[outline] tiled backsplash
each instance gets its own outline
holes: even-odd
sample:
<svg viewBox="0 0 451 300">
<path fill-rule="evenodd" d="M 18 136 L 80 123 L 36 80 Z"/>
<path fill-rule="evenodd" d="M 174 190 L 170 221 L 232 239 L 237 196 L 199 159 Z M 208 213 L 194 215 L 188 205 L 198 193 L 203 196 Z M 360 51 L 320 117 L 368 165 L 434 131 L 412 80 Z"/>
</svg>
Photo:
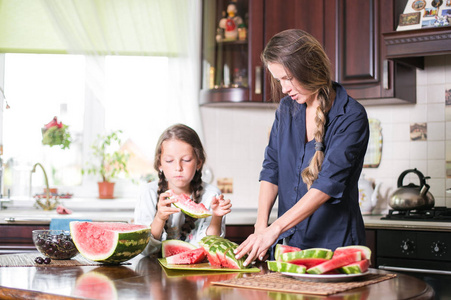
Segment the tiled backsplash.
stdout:
<svg viewBox="0 0 451 300">
<path fill-rule="evenodd" d="M 446 188 L 451 188 L 451 178 L 446 178 L 445 160 L 446 156 L 446 141 L 451 142 L 451 121 L 445 121 L 445 90 L 451 89 L 451 55 L 425 58 L 425 70 L 417 70 L 417 105 L 370 106 L 366 107 L 369 118 L 374 118 L 381 121 L 383 140 L 382 160 L 378 168 L 364 168 L 363 173 L 366 177 L 381 182 L 381 199 L 376 213 L 387 209 L 386 200 L 397 187 L 397 179 L 404 170 L 416 168 L 426 176 L 432 177 L 427 182 L 431 187 L 430 192 L 435 196 L 436 206 L 451 206 L 451 194 L 446 198 Z M 233 177 L 233 193 L 228 195 L 235 208 L 256 208 L 259 185 L 258 179 L 270 128 L 273 122 L 275 108 L 265 107 L 259 108 L 237 108 L 201 107 L 203 123 L 205 148 L 207 152 L 207 164 L 213 171 L 215 185 L 218 177 Z M 427 141 L 410 141 L 410 125 L 414 123 L 427 123 Z M 413 174 L 404 179 L 405 184 L 410 182 L 418 184 L 418 178 Z"/>
</svg>

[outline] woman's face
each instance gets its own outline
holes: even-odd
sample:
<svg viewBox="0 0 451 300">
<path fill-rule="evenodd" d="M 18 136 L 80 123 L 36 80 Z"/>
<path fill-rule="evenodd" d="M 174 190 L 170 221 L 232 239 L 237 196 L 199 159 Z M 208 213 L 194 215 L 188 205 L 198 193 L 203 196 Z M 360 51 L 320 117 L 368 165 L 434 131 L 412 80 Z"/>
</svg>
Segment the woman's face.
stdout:
<svg viewBox="0 0 451 300">
<path fill-rule="evenodd" d="M 174 139 L 167 140 L 162 143 L 161 161 L 160 170 L 162 170 L 168 182 L 168 188 L 174 190 L 176 194 L 183 193 L 190 194 L 190 184 L 194 176 L 197 169 L 200 168 L 201 164 L 196 158 L 193 147 L 189 143 Z"/>
<path fill-rule="evenodd" d="M 272 75 L 274 79 L 278 81 L 281 85 L 283 93 L 288 95 L 295 101 L 300 104 L 306 103 L 308 105 L 312 103 L 316 99 L 317 93 L 313 93 L 310 91 L 302 87 L 302 85 L 290 74 L 288 74 L 282 64 L 276 63 L 268 63 L 268 69 Z"/>
</svg>

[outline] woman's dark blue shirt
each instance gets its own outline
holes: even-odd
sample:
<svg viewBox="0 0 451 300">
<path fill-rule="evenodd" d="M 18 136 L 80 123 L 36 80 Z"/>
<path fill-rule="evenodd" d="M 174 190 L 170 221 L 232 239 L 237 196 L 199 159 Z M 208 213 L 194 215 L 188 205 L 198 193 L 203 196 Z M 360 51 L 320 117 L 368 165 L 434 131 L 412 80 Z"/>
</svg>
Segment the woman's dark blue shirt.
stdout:
<svg viewBox="0 0 451 300">
<path fill-rule="evenodd" d="M 334 83 L 336 98 L 327 116 L 325 136 L 323 141 L 325 158 L 321 170 L 311 188 L 315 188 L 329 195 L 330 199 L 315 211 L 312 215 L 282 234 L 278 239 L 289 238 L 289 245 L 304 249 L 318 247 L 328 248 L 333 250 L 338 247 L 349 245 L 365 245 L 365 230 L 358 199 L 358 181 L 362 168 L 369 137 L 369 124 L 365 108 L 355 100 L 347 95 L 346 91 L 341 85 Z M 297 103 L 289 97 L 285 97 L 281 101 L 276 113 L 260 176 L 260 180 L 267 181 L 278 186 L 278 217 L 282 215 L 299 201 L 307 191 L 307 187 L 301 177 L 302 170 L 307 167 L 315 151 L 314 146 L 315 140 L 306 141 L 305 120 L 306 105 Z"/>
</svg>

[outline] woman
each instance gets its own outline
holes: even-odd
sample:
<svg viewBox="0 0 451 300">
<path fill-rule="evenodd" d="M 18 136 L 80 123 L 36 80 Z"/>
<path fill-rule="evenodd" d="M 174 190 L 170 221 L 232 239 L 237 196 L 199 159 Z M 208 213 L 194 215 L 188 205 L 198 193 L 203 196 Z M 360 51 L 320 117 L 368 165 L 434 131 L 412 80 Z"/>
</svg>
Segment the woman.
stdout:
<svg viewBox="0 0 451 300">
<path fill-rule="evenodd" d="M 240 258 L 247 254 L 246 265 L 257 258 L 263 260 L 269 248 L 280 242 L 303 249 L 318 247 L 334 249 L 340 246 L 356 244 L 365 245 L 365 234 L 363 221 L 358 202 L 358 181 L 362 168 L 369 137 L 369 127 L 367 115 L 363 106 L 349 96 L 344 88 L 331 80 L 330 61 L 318 41 L 304 31 L 292 29 L 277 34 L 270 40 L 262 54 L 262 60 L 272 76 L 272 88 L 275 99 L 280 99 L 277 95 L 286 94 L 282 99 L 277 110 L 260 176 L 260 188 L 258 204 L 258 213 L 254 234 L 250 235 L 235 251 L 236 257 Z M 278 219 L 268 227 L 268 217 L 278 195 L 279 200 L 278 207 Z"/>
</svg>

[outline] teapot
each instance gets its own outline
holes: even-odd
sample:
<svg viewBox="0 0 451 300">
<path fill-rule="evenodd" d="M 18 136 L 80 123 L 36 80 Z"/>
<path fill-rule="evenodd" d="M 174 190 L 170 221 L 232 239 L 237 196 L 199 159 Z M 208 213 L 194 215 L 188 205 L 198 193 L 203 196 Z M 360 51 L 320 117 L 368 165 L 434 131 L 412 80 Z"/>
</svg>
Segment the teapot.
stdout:
<svg viewBox="0 0 451 300">
<path fill-rule="evenodd" d="M 430 187 L 425 181 L 431 177 L 426 177 L 419 171 L 415 168 L 416 169 L 410 169 L 402 172 L 398 179 L 397 185 L 398 189 L 394 192 L 389 200 L 389 204 L 393 209 L 398 210 L 430 209 L 434 206 L 435 200 L 432 194 L 428 191 Z M 420 184 L 419 186 L 412 183 L 410 183 L 407 185 L 403 185 L 403 178 L 409 173 L 415 173 L 419 178 Z"/>
<path fill-rule="evenodd" d="M 373 209 L 376 205 L 378 200 L 379 192 L 380 187 L 381 183 L 377 183 L 375 187 L 373 188 L 374 185 L 372 181 L 366 179 L 363 173 L 358 182 L 359 198 L 359 203 L 362 214 L 371 214 Z"/>
</svg>

